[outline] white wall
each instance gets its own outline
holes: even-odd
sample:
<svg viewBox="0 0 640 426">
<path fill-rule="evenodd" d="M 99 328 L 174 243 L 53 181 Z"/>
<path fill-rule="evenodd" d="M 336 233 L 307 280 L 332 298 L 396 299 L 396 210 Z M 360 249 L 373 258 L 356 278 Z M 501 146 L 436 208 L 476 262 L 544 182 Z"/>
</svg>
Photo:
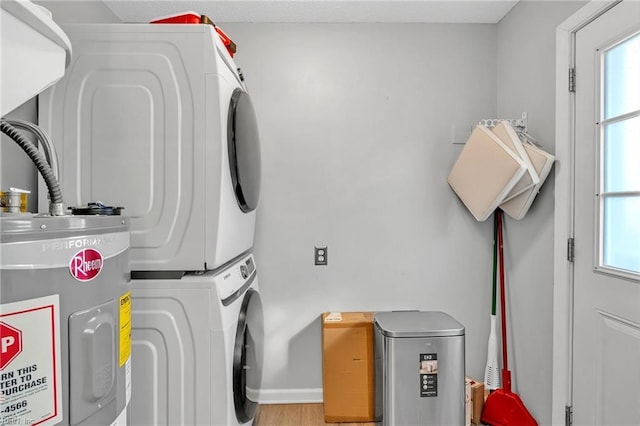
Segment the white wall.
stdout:
<svg viewBox="0 0 640 426">
<path fill-rule="evenodd" d="M 262 142 L 263 180 L 255 249 L 266 318 L 267 351 L 264 384 L 266 400 L 320 400 L 322 387 L 320 314 L 325 311 L 422 309 L 445 311 L 466 325 L 467 373 L 483 378 L 490 309 L 492 223 L 476 223 L 446 183 L 447 175 L 462 147 L 451 143 L 451 125 L 470 125 L 483 118 L 493 118 L 496 112 L 496 25 L 226 24 L 222 27 L 238 45 L 237 63 L 244 71 L 258 116 Z M 328 266 L 313 266 L 313 245 L 328 245 Z"/>
<path fill-rule="evenodd" d="M 551 424 L 553 267 L 553 236 L 554 182 L 553 171 L 526 217 L 521 222 L 506 218 L 505 253 L 507 265 L 508 305 L 510 350 L 509 367 L 514 378 L 515 389 L 540 424 Z M 581 1 L 555 2 L 520 1 L 497 26 L 498 115 L 502 117 L 519 117 L 524 110 L 529 113 L 529 133 L 549 152 L 555 152 L 555 28 L 586 3 Z"/>
</svg>

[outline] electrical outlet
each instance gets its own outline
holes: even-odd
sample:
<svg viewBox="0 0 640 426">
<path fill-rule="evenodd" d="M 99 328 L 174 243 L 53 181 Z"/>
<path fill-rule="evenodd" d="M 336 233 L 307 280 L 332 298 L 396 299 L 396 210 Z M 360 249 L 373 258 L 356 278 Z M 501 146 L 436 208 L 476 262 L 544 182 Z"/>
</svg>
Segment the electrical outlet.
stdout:
<svg viewBox="0 0 640 426">
<path fill-rule="evenodd" d="M 314 263 L 316 266 L 321 265 L 319 266 L 324 266 L 328 264 L 327 261 L 327 250 L 328 250 L 327 246 L 323 246 L 325 247 L 314 247 Z"/>
</svg>

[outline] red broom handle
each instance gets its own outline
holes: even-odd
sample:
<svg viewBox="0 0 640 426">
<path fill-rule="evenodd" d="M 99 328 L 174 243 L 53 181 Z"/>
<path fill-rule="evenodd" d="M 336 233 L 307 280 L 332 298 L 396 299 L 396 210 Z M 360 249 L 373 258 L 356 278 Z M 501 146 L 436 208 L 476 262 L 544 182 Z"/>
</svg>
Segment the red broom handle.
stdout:
<svg viewBox="0 0 640 426">
<path fill-rule="evenodd" d="M 508 370 L 507 347 L 506 322 L 506 312 L 505 289 L 504 266 L 503 237 L 502 210 L 497 210 L 498 218 L 498 241 L 499 263 L 500 288 L 501 318 L 502 344 L 503 365 L 503 369 Z"/>
<path fill-rule="evenodd" d="M 502 375 L 502 387 L 506 392 L 511 392 L 511 375 L 508 366 L 507 346 L 506 307 L 504 262 L 503 241 L 503 211 L 499 209 L 497 210 L 498 218 L 498 246 L 499 262 L 500 266 L 499 271 L 500 275 L 501 307 L 501 321 L 502 343 L 503 366 Z"/>
</svg>

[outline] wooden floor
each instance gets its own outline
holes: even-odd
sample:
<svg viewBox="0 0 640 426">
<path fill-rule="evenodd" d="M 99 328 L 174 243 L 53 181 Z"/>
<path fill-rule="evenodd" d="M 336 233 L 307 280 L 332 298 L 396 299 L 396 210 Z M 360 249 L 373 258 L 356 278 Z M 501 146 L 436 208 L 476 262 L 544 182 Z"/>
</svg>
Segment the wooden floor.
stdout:
<svg viewBox="0 0 640 426">
<path fill-rule="evenodd" d="M 254 426 L 320 426 L 329 425 L 352 426 L 373 426 L 377 423 L 325 423 L 324 420 L 323 404 L 268 404 L 268 405 L 259 405 L 254 422 Z"/>
</svg>

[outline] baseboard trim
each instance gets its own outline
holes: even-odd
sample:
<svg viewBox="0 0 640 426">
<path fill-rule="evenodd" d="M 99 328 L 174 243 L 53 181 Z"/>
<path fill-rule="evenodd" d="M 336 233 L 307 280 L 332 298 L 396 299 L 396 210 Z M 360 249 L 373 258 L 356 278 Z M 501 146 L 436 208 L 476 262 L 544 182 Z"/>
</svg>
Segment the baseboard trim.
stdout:
<svg viewBox="0 0 640 426">
<path fill-rule="evenodd" d="M 264 404 L 279 404 L 302 403 L 323 403 L 323 392 L 322 388 L 311 388 L 309 389 L 261 389 L 260 392 L 259 403 Z"/>
</svg>

